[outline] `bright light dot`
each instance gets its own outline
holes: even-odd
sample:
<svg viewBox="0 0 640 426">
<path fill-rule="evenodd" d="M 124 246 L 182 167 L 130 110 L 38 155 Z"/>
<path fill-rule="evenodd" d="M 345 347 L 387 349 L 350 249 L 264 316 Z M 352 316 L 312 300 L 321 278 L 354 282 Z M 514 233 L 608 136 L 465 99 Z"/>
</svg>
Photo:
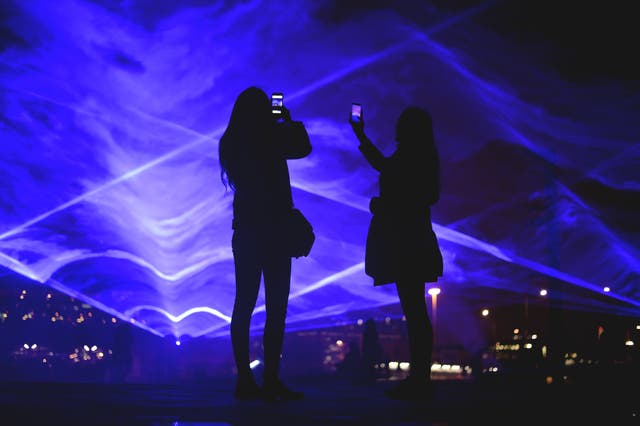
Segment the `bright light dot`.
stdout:
<svg viewBox="0 0 640 426">
<path fill-rule="evenodd" d="M 261 363 L 260 360 L 257 359 L 250 362 L 250 368 L 253 369 L 257 367 Z"/>
<path fill-rule="evenodd" d="M 481 314 L 484 318 L 485 317 L 489 315 L 489 310 L 485 308 L 486 309 L 482 309 Z"/>
<path fill-rule="evenodd" d="M 440 288 L 436 287 L 432 287 L 428 289 L 427 293 L 432 296 L 436 296 L 440 294 L 441 290 Z"/>
<path fill-rule="evenodd" d="M 89 350 L 90 352 L 90 347 L 88 345 L 84 345 L 83 348 L 84 350 L 88 352 Z"/>
<path fill-rule="evenodd" d="M 337 340 L 336 343 L 337 346 L 343 346 L 344 342 L 341 340 Z"/>
<path fill-rule="evenodd" d="M 542 289 L 539 291 L 539 295 L 542 296 L 546 296 L 548 293 L 546 289 Z"/>
<path fill-rule="evenodd" d="M 625 346 L 634 346 L 634 342 L 631 340 L 626 340 L 625 342 Z"/>
<path fill-rule="evenodd" d="M 358 319 L 357 321 L 357 325 L 359 326 L 363 325 L 364 322 L 363 319 Z"/>
<path fill-rule="evenodd" d="M 603 289 L 604 292 L 610 292 L 610 288 L 609 286 L 605 286 Z"/>
<path fill-rule="evenodd" d="M 176 340 L 175 344 L 177 345 L 175 346 L 180 346 L 181 345 L 181 341 L 180 340 Z"/>
<path fill-rule="evenodd" d="M 91 348 L 91 351 L 94 352 L 97 350 L 97 346 L 95 345 L 94 344 Z"/>
<path fill-rule="evenodd" d="M 400 362 L 399 364 L 399 368 L 404 371 L 408 371 L 410 368 L 410 363 L 408 362 Z"/>
<path fill-rule="evenodd" d="M 519 332 L 520 332 L 518 328 L 516 328 L 513 330 L 513 334 L 519 334 Z"/>
<path fill-rule="evenodd" d="M 34 343 L 34 344 L 31 345 L 31 349 L 34 350 L 36 349 L 38 345 Z"/>
<path fill-rule="evenodd" d="M 399 365 L 400 364 L 396 361 L 390 361 L 388 364 L 389 371 L 390 370 L 397 370 Z"/>
<path fill-rule="evenodd" d="M 29 345 L 25 343 L 24 346 L 23 344 L 24 349 L 28 349 L 31 347 Z"/>
</svg>

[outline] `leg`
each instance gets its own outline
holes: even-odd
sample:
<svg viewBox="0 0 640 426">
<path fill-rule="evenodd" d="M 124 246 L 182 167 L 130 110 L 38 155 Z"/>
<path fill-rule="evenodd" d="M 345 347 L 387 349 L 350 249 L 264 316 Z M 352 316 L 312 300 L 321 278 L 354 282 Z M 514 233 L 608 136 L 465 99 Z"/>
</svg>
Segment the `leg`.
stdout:
<svg viewBox="0 0 640 426">
<path fill-rule="evenodd" d="M 402 309 L 406 319 L 411 364 L 409 377 L 393 389 L 386 392 L 391 399 L 401 399 L 428 400 L 433 397 L 433 389 L 430 376 L 430 370 L 433 346 L 433 331 L 431 322 L 427 311 L 423 284 L 419 282 L 398 282 L 396 285 Z"/>
<path fill-rule="evenodd" d="M 413 283 L 409 282 L 403 282 L 396 285 L 402 309 L 406 319 L 410 355 L 411 369 L 411 376 L 418 380 L 430 380 L 430 368 L 432 359 L 433 343 L 433 332 L 432 325 L 427 310 L 424 289 L 424 285 L 418 282 Z"/>
<path fill-rule="evenodd" d="M 263 341 L 265 369 L 264 368 L 265 381 L 278 379 L 280 359 L 283 345 L 286 317 L 290 287 L 291 265 L 291 258 L 286 256 L 273 256 L 266 262 L 264 270 L 265 294 L 266 318 Z"/>
<path fill-rule="evenodd" d="M 264 267 L 265 291 L 266 319 L 263 344 L 265 357 L 263 397 L 268 401 L 283 400 L 298 400 L 304 397 L 304 393 L 291 390 L 279 380 L 279 369 L 284 337 L 285 324 L 290 288 L 291 266 L 291 258 L 287 256 L 279 256 L 270 256 Z"/>
<path fill-rule="evenodd" d="M 234 304 L 230 328 L 234 358 L 238 372 L 238 383 L 253 382 L 253 376 L 249 366 L 250 362 L 249 355 L 249 334 L 251 317 L 256 303 L 260 285 L 261 271 L 258 257 L 254 249 L 239 237 L 243 236 L 234 231 L 233 244 L 236 288 Z"/>
</svg>

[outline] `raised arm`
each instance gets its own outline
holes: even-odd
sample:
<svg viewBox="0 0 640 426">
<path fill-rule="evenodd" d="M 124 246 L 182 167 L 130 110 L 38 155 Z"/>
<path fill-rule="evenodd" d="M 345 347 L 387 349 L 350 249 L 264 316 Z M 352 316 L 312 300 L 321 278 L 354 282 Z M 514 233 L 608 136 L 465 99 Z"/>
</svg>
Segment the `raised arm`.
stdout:
<svg viewBox="0 0 640 426">
<path fill-rule="evenodd" d="M 283 114 L 286 115 L 285 120 L 277 124 L 279 138 L 282 144 L 283 153 L 287 159 L 299 159 L 307 156 L 311 153 L 312 148 L 307 131 L 302 122 L 298 121 L 292 121 L 287 110 L 283 108 Z"/>
<path fill-rule="evenodd" d="M 387 159 L 377 147 L 372 142 L 364 132 L 364 119 L 362 116 L 360 121 L 353 121 L 350 117 L 349 122 L 354 132 L 360 143 L 358 148 L 361 151 L 365 158 L 374 169 L 381 172 Z"/>
</svg>

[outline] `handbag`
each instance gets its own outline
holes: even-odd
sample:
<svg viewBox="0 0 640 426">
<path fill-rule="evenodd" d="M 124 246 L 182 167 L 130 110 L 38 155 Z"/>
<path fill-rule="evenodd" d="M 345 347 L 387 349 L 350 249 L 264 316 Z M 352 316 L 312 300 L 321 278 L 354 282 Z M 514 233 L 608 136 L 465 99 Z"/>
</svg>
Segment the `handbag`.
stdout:
<svg viewBox="0 0 640 426">
<path fill-rule="evenodd" d="M 298 258 L 308 256 L 315 241 L 315 234 L 311 224 L 299 209 L 293 207 L 287 220 L 286 245 L 287 253 L 292 257 Z"/>
</svg>

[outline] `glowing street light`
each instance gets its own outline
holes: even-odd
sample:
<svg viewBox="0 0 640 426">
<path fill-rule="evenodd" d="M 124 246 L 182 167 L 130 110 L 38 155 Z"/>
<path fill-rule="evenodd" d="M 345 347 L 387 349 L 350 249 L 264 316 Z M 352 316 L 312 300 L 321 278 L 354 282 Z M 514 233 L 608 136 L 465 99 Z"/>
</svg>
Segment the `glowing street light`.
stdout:
<svg viewBox="0 0 640 426">
<path fill-rule="evenodd" d="M 432 315 L 433 337 L 433 346 L 435 347 L 436 338 L 437 320 L 437 296 L 441 293 L 441 289 L 437 287 L 430 287 L 427 292 L 431 296 L 432 310 Z"/>
<path fill-rule="evenodd" d="M 497 337 L 496 324 L 495 318 L 493 317 L 492 313 L 489 308 L 483 308 L 480 312 L 481 316 L 483 317 L 484 321 L 489 321 L 490 335 L 490 337 L 492 344 L 496 344 L 495 343 Z"/>
</svg>

